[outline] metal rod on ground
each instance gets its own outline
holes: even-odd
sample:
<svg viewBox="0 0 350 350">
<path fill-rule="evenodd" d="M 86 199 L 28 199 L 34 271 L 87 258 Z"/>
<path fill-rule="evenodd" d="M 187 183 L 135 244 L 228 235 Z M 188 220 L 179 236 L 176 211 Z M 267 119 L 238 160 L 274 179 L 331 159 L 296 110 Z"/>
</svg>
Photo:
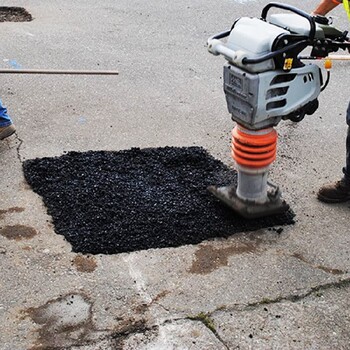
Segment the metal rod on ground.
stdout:
<svg viewBox="0 0 350 350">
<path fill-rule="evenodd" d="M 94 70 L 53 70 L 33 69 L 0 69 L 0 74 L 51 74 L 72 75 L 118 75 L 119 73 L 118 71 L 114 71 Z"/>
</svg>

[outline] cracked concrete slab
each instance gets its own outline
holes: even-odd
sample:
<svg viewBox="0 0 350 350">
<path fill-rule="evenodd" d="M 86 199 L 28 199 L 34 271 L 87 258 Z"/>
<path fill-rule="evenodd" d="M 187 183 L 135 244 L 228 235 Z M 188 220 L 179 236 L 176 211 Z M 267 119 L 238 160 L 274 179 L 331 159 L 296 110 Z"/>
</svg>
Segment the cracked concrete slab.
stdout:
<svg viewBox="0 0 350 350">
<path fill-rule="evenodd" d="M 349 327 L 350 320 L 349 305 L 349 281 L 345 284 L 333 285 L 328 288 L 316 291 L 307 296 L 296 301 L 281 300 L 277 302 L 262 302 L 256 305 L 239 310 L 229 310 L 215 313 L 212 317 L 216 330 L 230 349 L 315 349 L 349 349 Z"/>
<path fill-rule="evenodd" d="M 184 315 L 203 311 L 229 307 L 233 305 L 260 301 L 262 295 L 268 299 L 273 299 L 277 295 L 286 295 L 302 293 L 319 284 L 338 280 L 339 276 L 315 268 L 281 250 L 276 250 L 270 243 L 256 242 L 255 237 L 250 241 L 235 234 L 233 238 L 225 241 L 209 242 L 195 246 L 170 250 L 140 252 L 136 254 L 130 254 L 133 262 L 133 271 L 142 277 L 142 290 L 147 292 L 147 297 L 151 298 L 163 292 L 163 297 L 158 301 L 167 312 Z M 206 259 L 214 249 L 222 258 L 229 247 L 232 255 L 227 257 L 227 262 L 221 266 L 215 266 L 216 261 L 212 259 L 213 268 L 208 270 L 208 264 L 206 260 L 198 263 L 198 250 Z M 239 247 L 247 243 L 256 244 L 260 247 L 254 252 L 241 252 Z M 203 271 L 199 268 L 193 272 L 193 265 L 202 265 Z M 154 274 L 154 266 L 157 266 L 158 273 Z M 259 265 L 259 273 L 255 272 Z M 237 254 L 233 253 L 236 246 Z"/>
<path fill-rule="evenodd" d="M 272 180 L 281 185 L 284 196 L 296 214 L 296 224 L 291 227 L 277 227 L 177 248 L 155 249 L 128 254 L 87 256 L 74 253 L 62 236 L 57 235 L 40 197 L 33 193 L 24 180 L 21 161 L 31 158 L 60 155 L 67 151 L 120 150 L 134 147 L 201 146 L 230 166 L 229 134 L 232 127 L 221 86 L 223 60 L 208 55 L 205 45 L 208 36 L 230 27 L 234 18 L 248 14 L 258 17 L 265 3 L 225 1 L 128 2 L 107 0 L 101 4 L 91 0 L 65 1 L 46 0 L 44 4 L 32 1 L 13 0 L 12 5 L 26 8 L 35 17 L 31 23 L 1 23 L 2 37 L 1 65 L 8 68 L 10 60 L 25 68 L 89 69 L 118 69 L 121 75 L 115 77 L 2 76 L 0 95 L 17 125 L 17 134 L 0 143 L 0 174 L 2 181 L 0 201 L 0 350 L 91 349 L 270 349 L 310 349 L 349 348 L 348 282 L 350 267 L 348 218 L 349 204 L 331 206 L 318 203 L 314 195 L 321 184 L 340 177 L 345 154 L 345 114 L 348 86 L 344 74 L 348 63 L 335 63 L 327 93 L 320 96 L 320 109 L 297 125 L 286 121 L 278 126 L 279 139 L 277 159 L 271 171 Z M 340 9 L 333 13 L 335 22 L 346 29 L 346 20 Z M 65 305 L 70 295 L 77 298 L 76 308 Z M 309 13 L 318 1 L 314 0 L 303 4 Z M 301 6 L 297 1 L 291 0 L 292 5 Z"/>
<path fill-rule="evenodd" d="M 138 349 L 142 350 L 161 349 L 167 350 L 178 349 L 185 349 L 198 350 L 202 349 L 215 350 L 226 350 L 227 348 L 207 327 L 199 322 L 193 322 L 186 320 L 179 320 L 170 322 L 160 325 L 156 332 L 152 331 L 145 334 L 137 334 L 131 336 L 123 342 L 123 349 L 128 350 Z"/>
</svg>

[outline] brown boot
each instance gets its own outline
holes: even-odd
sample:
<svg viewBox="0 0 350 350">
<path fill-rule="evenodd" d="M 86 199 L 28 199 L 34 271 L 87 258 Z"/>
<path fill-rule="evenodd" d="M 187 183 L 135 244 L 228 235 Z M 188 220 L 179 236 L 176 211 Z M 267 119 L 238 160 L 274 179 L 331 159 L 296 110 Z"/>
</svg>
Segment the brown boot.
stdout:
<svg viewBox="0 0 350 350">
<path fill-rule="evenodd" d="M 325 186 L 321 187 L 317 195 L 317 198 L 321 201 L 327 203 L 338 203 L 345 202 L 349 200 L 350 200 L 350 184 L 345 182 L 343 178 L 342 180 L 336 182 Z"/>
<path fill-rule="evenodd" d="M 17 131 L 14 125 L 12 123 L 11 125 L 4 127 L 0 127 L 0 140 L 2 140 L 10 136 Z"/>
</svg>

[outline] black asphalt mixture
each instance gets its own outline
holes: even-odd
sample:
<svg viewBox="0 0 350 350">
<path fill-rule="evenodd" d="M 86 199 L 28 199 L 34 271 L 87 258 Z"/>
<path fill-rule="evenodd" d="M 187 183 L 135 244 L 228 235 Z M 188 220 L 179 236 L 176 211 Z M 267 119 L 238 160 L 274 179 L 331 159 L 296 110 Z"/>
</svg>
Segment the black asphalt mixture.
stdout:
<svg viewBox="0 0 350 350">
<path fill-rule="evenodd" d="M 154 248 L 173 247 L 188 244 L 196 244 L 204 240 L 219 237 L 227 237 L 235 233 L 294 223 L 292 210 L 275 216 L 251 220 L 242 218 L 229 209 L 206 190 L 209 185 L 227 185 L 236 181 L 236 173 L 221 162 L 215 159 L 201 147 L 165 148 L 134 149 L 116 152 L 106 151 L 70 152 L 59 157 L 28 160 L 23 165 L 25 178 L 35 192 L 41 196 L 53 221 L 56 233 L 63 235 L 71 244 L 74 252 L 97 254 L 110 254 Z"/>
<path fill-rule="evenodd" d="M 25 22 L 32 21 L 32 17 L 24 8 L 18 7 L 12 7 L 0 6 L 0 22 Z"/>
</svg>

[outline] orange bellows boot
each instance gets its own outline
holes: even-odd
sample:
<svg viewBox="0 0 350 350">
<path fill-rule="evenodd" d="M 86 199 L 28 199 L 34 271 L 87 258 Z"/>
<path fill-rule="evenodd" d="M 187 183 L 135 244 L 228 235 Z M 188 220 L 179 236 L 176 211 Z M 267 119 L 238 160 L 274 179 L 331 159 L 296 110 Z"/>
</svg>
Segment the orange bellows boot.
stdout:
<svg viewBox="0 0 350 350">
<path fill-rule="evenodd" d="M 270 166 L 276 158 L 277 134 L 273 127 L 257 130 L 253 130 L 247 129 L 238 124 L 232 131 L 232 156 L 236 163 L 237 175 L 237 185 L 235 184 L 220 187 L 210 186 L 209 191 L 239 214 L 247 218 L 255 218 L 282 213 L 289 209 L 288 205 L 281 197 L 281 193 L 278 187 L 268 181 L 268 173 Z"/>
<path fill-rule="evenodd" d="M 249 130 L 237 125 L 232 131 L 232 156 L 238 165 L 245 168 L 258 169 L 263 169 L 270 165 L 276 158 L 277 132 L 272 128 L 255 131 Z"/>
<path fill-rule="evenodd" d="M 277 133 L 272 127 L 260 130 L 248 130 L 238 124 L 232 131 L 232 156 L 237 165 L 238 177 L 237 196 L 243 200 L 254 201 L 259 203 L 263 203 L 267 201 L 267 177 L 269 166 L 276 158 Z"/>
</svg>

